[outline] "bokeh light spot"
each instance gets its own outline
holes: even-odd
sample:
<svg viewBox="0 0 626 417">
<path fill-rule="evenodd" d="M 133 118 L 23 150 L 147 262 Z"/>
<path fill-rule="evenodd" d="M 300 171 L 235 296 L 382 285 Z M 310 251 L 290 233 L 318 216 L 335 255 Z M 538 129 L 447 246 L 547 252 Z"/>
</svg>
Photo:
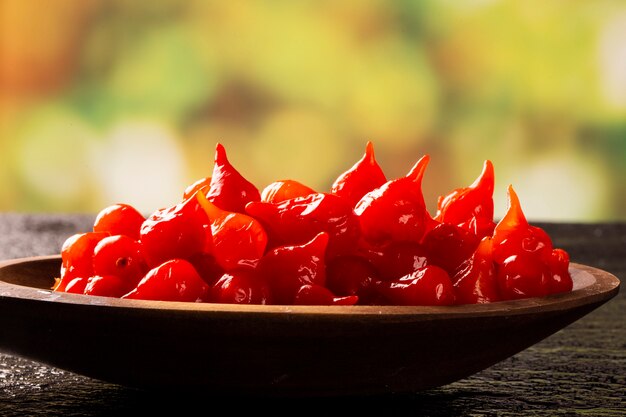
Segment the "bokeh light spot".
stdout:
<svg viewBox="0 0 626 417">
<path fill-rule="evenodd" d="M 144 213 L 150 213 L 159 208 L 178 203 L 182 195 L 186 178 L 183 158 L 177 144 L 178 139 L 170 130 L 158 122 L 144 121 L 120 122 L 112 129 L 93 161 L 98 177 L 105 205 L 121 202 L 131 204 Z"/>
</svg>

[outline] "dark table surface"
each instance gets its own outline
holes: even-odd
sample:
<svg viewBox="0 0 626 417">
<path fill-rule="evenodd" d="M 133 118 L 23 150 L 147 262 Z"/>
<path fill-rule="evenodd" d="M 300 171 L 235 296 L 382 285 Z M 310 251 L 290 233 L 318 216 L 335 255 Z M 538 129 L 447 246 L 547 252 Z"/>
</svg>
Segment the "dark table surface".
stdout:
<svg viewBox="0 0 626 417">
<path fill-rule="evenodd" d="M 326 415 L 480 416 L 487 415 L 507 416 L 528 415 L 563 416 L 577 415 L 592 416 L 626 416 L 626 292 L 622 290 L 615 298 L 588 315 L 530 348 L 471 377 L 440 388 L 408 395 L 388 395 L 373 397 L 294 399 L 289 400 L 217 398 L 209 393 L 196 393 L 187 396 L 183 393 L 149 393 L 102 382 L 0 352 L 0 416 L 97 416 L 153 413 L 170 410 L 179 415 L 198 407 L 203 414 L 221 414 L 216 411 L 217 403 L 230 415 L 268 411 L 275 415 L 319 414 Z M 94 217 L 90 215 L 57 215 L 0 213 L 0 260 L 38 255 L 58 254 L 63 241 L 72 233 L 89 230 Z M 573 261 L 609 271 L 622 280 L 626 277 L 626 224 L 538 224 L 549 233 L 555 245 L 568 251 Z"/>
</svg>

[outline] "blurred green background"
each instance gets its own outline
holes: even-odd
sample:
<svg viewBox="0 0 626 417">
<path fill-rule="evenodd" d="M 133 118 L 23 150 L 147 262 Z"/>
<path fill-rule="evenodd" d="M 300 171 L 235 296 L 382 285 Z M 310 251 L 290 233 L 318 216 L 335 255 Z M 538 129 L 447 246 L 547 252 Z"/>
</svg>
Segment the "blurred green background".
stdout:
<svg viewBox="0 0 626 417">
<path fill-rule="evenodd" d="M 495 214 L 501 217 L 506 206 L 506 186 L 512 183 L 530 220 L 581 221 L 626 221 L 626 3 L 622 1 L 362 1 L 244 1 L 0 0 L 0 211 L 96 212 L 112 202 L 129 202 L 146 213 L 176 202 L 189 182 L 211 174 L 215 144 L 223 143 L 234 166 L 261 189 L 274 180 L 291 177 L 321 191 L 362 156 L 367 139 L 373 141 L 377 158 L 389 179 L 402 175 L 424 154 L 432 156 L 423 185 L 428 207 L 434 212 L 437 196 L 471 183 L 481 170 L 484 159 L 492 160 L 496 169 Z"/>
</svg>

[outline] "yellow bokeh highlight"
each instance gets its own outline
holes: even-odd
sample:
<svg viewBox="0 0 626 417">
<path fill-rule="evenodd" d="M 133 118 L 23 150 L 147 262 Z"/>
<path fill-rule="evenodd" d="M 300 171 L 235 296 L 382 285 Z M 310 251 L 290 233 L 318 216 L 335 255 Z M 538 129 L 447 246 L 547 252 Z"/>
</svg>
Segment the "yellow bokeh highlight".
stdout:
<svg viewBox="0 0 626 417">
<path fill-rule="evenodd" d="M 277 179 L 294 179 L 325 192 L 337 176 L 362 156 L 366 141 L 373 141 L 378 161 L 389 178 L 403 175 L 425 153 L 432 157 L 423 182 L 428 207 L 433 212 L 437 196 L 472 183 L 486 158 L 493 161 L 496 171 L 495 205 L 502 211 L 508 182 L 517 187 L 528 218 L 558 221 L 610 221 L 626 219 L 626 24 L 626 5 L 618 0 L 536 2 L 500 0 L 393 2 L 378 0 L 259 2 L 200 0 L 185 1 L 59 0 L 50 4 L 32 0 L 0 0 L 0 211 L 98 211 L 104 204 L 123 199 L 147 212 L 174 202 L 189 183 L 211 174 L 216 143 L 223 143 L 234 166 L 260 189 Z"/>
</svg>

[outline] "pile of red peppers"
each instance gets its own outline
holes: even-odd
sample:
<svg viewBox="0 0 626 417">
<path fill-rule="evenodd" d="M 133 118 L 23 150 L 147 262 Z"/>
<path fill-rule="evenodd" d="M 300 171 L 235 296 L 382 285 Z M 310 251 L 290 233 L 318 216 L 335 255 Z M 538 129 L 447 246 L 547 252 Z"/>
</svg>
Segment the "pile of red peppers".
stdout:
<svg viewBox="0 0 626 417">
<path fill-rule="evenodd" d="M 439 197 L 435 216 L 427 211 L 421 184 L 430 158 L 426 154 L 402 177 L 388 180 L 375 158 L 373 144 L 369 142 L 362 158 L 339 176 L 328 191 L 319 192 L 295 180 L 282 180 L 271 183 L 261 191 L 232 166 L 222 145 L 217 144 L 213 174 L 190 185 L 177 205 L 157 210 L 146 218 L 129 204 L 116 204 L 105 208 L 96 217 L 92 231 L 71 236 L 61 248 L 62 266 L 54 287 L 56 291 L 132 299 L 196 302 L 295 305 L 443 305 L 485 303 L 562 293 L 572 290 L 568 253 L 554 247 L 545 231 L 528 223 L 514 189 L 508 186 L 508 211 L 498 223 L 494 222 L 494 169 L 491 161 L 485 161 L 482 171 L 473 184 Z"/>
</svg>

